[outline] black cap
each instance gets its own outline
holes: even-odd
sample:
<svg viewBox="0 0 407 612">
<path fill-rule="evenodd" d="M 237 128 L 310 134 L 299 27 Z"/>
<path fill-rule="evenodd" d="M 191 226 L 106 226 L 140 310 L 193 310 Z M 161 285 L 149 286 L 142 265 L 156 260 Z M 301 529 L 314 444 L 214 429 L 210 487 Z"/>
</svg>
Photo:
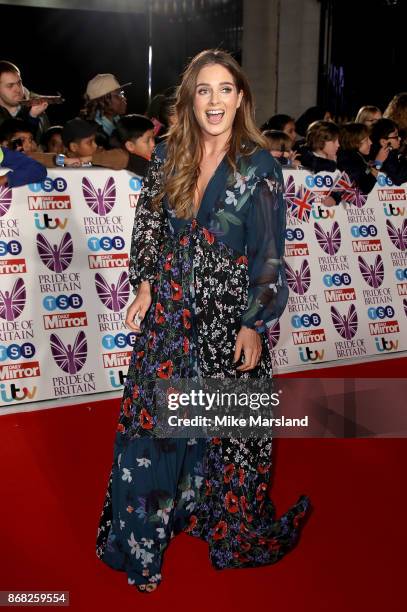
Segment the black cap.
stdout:
<svg viewBox="0 0 407 612">
<path fill-rule="evenodd" d="M 62 135 L 62 139 L 65 146 L 68 147 L 71 142 L 82 139 L 87 138 L 95 134 L 97 130 L 96 126 L 82 119 L 78 118 L 74 118 L 66 123 L 63 130 Z"/>
</svg>

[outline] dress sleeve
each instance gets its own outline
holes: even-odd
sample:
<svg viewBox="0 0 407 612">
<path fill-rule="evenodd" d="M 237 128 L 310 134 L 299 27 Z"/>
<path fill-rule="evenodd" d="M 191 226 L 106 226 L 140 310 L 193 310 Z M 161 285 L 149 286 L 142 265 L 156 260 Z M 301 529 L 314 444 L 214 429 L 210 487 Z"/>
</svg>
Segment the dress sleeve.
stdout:
<svg viewBox="0 0 407 612">
<path fill-rule="evenodd" d="M 152 204 L 154 197 L 160 192 L 162 185 L 162 170 L 163 160 L 154 152 L 137 206 L 132 234 L 129 269 L 129 280 L 135 293 L 141 281 L 147 281 L 151 284 L 156 275 L 158 257 L 164 234 L 165 213 L 162 207 L 157 210 L 153 209 Z"/>
<path fill-rule="evenodd" d="M 286 207 L 283 195 L 283 179 L 281 169 L 274 166 L 272 171 L 263 176 L 256 186 L 251 199 L 251 207 L 247 220 L 247 250 L 249 279 L 248 308 L 243 314 L 241 324 L 247 327 L 254 329 L 260 333 L 266 330 L 266 324 L 278 319 L 284 311 L 288 297 L 288 290 L 283 259 L 285 240 L 286 214 Z M 254 325 L 258 321 L 262 321 L 260 325 Z"/>
</svg>

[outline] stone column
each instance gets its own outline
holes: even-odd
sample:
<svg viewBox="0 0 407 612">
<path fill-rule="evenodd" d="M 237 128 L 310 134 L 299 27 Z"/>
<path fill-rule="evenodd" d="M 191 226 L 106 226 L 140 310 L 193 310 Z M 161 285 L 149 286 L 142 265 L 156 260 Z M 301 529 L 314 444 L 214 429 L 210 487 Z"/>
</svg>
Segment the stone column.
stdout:
<svg viewBox="0 0 407 612">
<path fill-rule="evenodd" d="M 242 60 L 244 68 L 249 77 L 256 100 L 256 117 L 259 124 L 275 113 L 285 113 L 297 117 L 308 107 L 316 104 L 317 95 L 320 7 L 318 0 L 244 0 Z"/>
</svg>

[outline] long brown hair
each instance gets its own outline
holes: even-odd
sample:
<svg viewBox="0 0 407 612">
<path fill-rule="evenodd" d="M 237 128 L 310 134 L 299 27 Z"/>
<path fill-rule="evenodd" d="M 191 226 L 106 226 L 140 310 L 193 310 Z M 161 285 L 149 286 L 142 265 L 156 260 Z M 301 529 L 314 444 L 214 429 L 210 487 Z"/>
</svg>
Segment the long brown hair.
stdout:
<svg viewBox="0 0 407 612">
<path fill-rule="evenodd" d="M 193 110 L 193 104 L 198 74 L 202 68 L 209 65 L 218 64 L 227 69 L 232 75 L 238 92 L 243 91 L 243 97 L 234 119 L 233 127 L 226 154 L 226 158 L 232 168 L 236 169 L 236 158 L 238 154 L 249 155 L 259 148 L 267 148 L 267 141 L 255 125 L 253 98 L 247 78 L 239 65 L 229 53 L 219 50 L 204 50 L 194 57 L 186 69 L 176 95 L 175 107 L 176 121 L 169 130 L 167 139 L 166 158 L 163 168 L 163 189 L 154 202 L 157 207 L 164 194 L 168 197 L 170 206 L 178 218 L 191 218 L 193 211 L 194 194 L 199 174 L 199 167 L 202 159 L 201 132 Z"/>
</svg>

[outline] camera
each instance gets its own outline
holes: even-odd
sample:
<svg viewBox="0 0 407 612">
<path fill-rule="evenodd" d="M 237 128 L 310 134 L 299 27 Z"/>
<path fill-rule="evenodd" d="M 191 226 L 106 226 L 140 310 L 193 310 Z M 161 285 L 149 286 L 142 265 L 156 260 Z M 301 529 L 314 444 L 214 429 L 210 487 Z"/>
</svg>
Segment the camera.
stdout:
<svg viewBox="0 0 407 612">
<path fill-rule="evenodd" d="M 16 151 L 20 146 L 22 149 L 23 145 L 23 141 L 22 138 L 15 138 L 17 139 L 12 139 L 9 143 L 9 148 L 14 151 Z"/>
</svg>

